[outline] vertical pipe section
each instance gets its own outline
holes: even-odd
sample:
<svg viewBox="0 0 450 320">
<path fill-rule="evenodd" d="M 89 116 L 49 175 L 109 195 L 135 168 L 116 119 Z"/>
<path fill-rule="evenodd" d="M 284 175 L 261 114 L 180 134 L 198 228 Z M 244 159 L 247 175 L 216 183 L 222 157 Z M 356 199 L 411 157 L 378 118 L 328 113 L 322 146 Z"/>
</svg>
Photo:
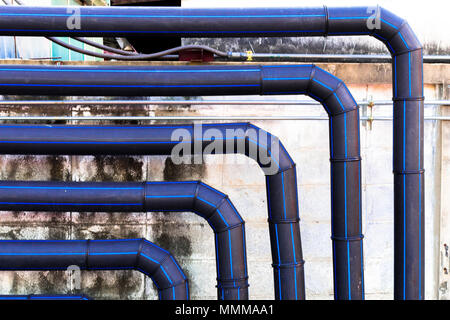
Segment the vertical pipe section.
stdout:
<svg viewBox="0 0 450 320">
<path fill-rule="evenodd" d="M 19 271 L 38 270 L 65 270 L 69 267 L 75 265 L 84 270 L 112 270 L 131 269 L 138 270 L 150 277 L 158 288 L 158 292 L 160 300 L 185 300 L 189 299 L 187 279 L 174 257 L 167 251 L 144 239 L 134 239 L 130 240 L 0 240 L 0 270 L 15 270 Z"/>
<path fill-rule="evenodd" d="M 215 233 L 217 265 L 218 298 L 224 300 L 248 300 L 248 281 L 245 239 L 245 226 L 243 220 L 227 196 L 219 191 L 201 182 L 158 182 L 136 183 L 106 183 L 90 182 L 80 183 L 76 182 L 0 181 L 0 210 L 7 211 L 49 211 L 63 212 L 67 211 L 102 212 L 120 212 L 191 211 L 206 219 Z"/>
</svg>

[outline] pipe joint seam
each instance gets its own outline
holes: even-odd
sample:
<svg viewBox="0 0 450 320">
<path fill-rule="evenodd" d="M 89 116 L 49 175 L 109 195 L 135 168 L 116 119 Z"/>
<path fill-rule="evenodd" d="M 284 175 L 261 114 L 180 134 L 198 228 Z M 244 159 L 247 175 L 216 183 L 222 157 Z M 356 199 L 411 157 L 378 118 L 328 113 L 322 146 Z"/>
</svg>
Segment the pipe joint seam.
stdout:
<svg viewBox="0 0 450 320">
<path fill-rule="evenodd" d="M 425 99 L 424 95 L 419 97 L 395 97 L 392 99 L 394 102 L 401 101 L 399 102 L 404 101 L 424 101 Z"/>
<path fill-rule="evenodd" d="M 168 289 L 175 288 L 181 285 L 188 283 L 188 280 L 186 279 L 182 279 L 184 280 L 181 280 L 175 283 L 172 283 L 170 286 L 166 287 L 160 287 L 159 290 L 161 292 Z"/>
<path fill-rule="evenodd" d="M 359 241 L 363 240 L 364 236 L 363 234 L 360 234 L 356 236 L 352 236 L 342 237 L 333 235 L 330 237 L 332 241 L 349 242 Z"/>
<path fill-rule="evenodd" d="M 345 86 L 344 82 L 341 80 L 339 80 L 339 82 L 336 87 L 336 88 L 333 89 L 329 95 L 324 98 L 323 99 L 324 103 L 327 100 L 337 92 L 337 90 L 338 90 L 343 86 Z"/>
<path fill-rule="evenodd" d="M 216 278 L 217 283 L 216 288 L 226 288 L 230 289 L 243 288 L 247 288 L 250 286 L 248 282 L 248 276 L 245 277 L 228 279 Z M 236 283 L 239 283 L 239 286 L 236 286 Z"/>
<path fill-rule="evenodd" d="M 280 269 L 293 269 L 300 268 L 304 266 L 305 262 L 304 260 L 299 260 L 301 261 L 298 261 L 290 263 L 273 263 L 272 266 L 273 268 Z"/>
<path fill-rule="evenodd" d="M 397 175 L 417 175 L 424 174 L 425 172 L 425 170 L 423 169 L 419 170 L 394 170 L 393 173 Z"/>
<path fill-rule="evenodd" d="M 313 80 L 315 76 L 316 70 L 316 66 L 314 65 L 312 65 L 311 70 L 309 77 L 309 79 L 306 90 L 307 93 L 311 93 L 311 86 L 313 82 Z"/>
<path fill-rule="evenodd" d="M 299 217 L 295 219 L 287 219 L 279 220 L 271 218 L 270 218 L 267 220 L 269 224 L 273 225 L 286 224 L 292 224 L 300 222 L 300 218 Z"/>
<path fill-rule="evenodd" d="M 291 163 L 291 165 L 283 169 L 280 168 L 276 173 L 272 174 L 267 174 L 264 176 L 273 176 L 278 174 L 282 174 L 287 171 L 293 169 L 297 168 L 296 167 L 296 163 Z"/>
<path fill-rule="evenodd" d="M 345 114 L 350 112 L 359 110 L 360 109 L 359 105 L 355 104 L 353 108 L 349 108 L 342 111 L 336 112 L 331 114 L 330 116 L 333 117 L 338 116 L 342 114 Z"/>
<path fill-rule="evenodd" d="M 216 232 L 214 233 L 218 234 L 226 232 L 237 228 L 240 227 L 244 226 L 246 224 L 243 222 L 239 222 L 239 223 L 232 225 L 223 229 L 216 230 Z"/>
<path fill-rule="evenodd" d="M 411 53 L 416 51 L 423 50 L 423 48 L 421 47 L 417 47 L 419 48 L 409 49 L 405 50 L 396 52 L 393 56 L 398 57 L 404 54 Z"/>
<path fill-rule="evenodd" d="M 359 156 L 357 157 L 338 158 L 330 158 L 330 162 L 332 163 L 345 162 L 358 162 L 362 160 L 361 156 Z"/>
<path fill-rule="evenodd" d="M 144 237 L 143 239 L 142 237 L 139 242 L 138 248 L 136 256 L 135 267 L 136 269 L 139 265 L 139 260 L 141 256 L 142 251 L 145 241 Z"/>
<path fill-rule="evenodd" d="M 86 245 L 85 262 L 86 270 L 89 270 L 89 262 L 90 248 L 91 240 L 89 239 L 87 240 L 86 241 Z"/>
<path fill-rule="evenodd" d="M 324 37 L 327 37 L 329 32 L 329 13 L 328 8 L 325 4 L 323 7 L 324 7 L 325 20 L 324 33 Z"/>
</svg>

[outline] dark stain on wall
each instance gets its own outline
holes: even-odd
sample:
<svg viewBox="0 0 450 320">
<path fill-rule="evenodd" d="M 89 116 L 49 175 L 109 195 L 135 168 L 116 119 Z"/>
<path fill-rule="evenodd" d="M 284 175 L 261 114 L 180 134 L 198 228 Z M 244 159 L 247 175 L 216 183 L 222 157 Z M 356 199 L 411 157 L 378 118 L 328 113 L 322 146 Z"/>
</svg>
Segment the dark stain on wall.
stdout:
<svg viewBox="0 0 450 320">
<path fill-rule="evenodd" d="M 139 273 L 139 272 L 131 270 L 118 270 L 116 271 L 82 271 L 82 277 L 89 277 L 88 286 L 83 286 L 83 292 L 89 296 L 100 299 L 106 299 L 111 298 L 124 300 L 129 299 L 138 291 L 142 284 L 142 278 Z M 107 279 L 113 277 L 115 281 L 110 281 Z M 89 275 L 85 274 L 89 272 Z"/>
<path fill-rule="evenodd" d="M 65 181 L 70 180 L 70 172 L 66 171 L 64 165 L 66 158 L 59 156 L 49 156 L 47 160 L 50 166 L 50 174 L 51 180 L 58 181 Z"/>
<path fill-rule="evenodd" d="M 167 157 L 165 161 L 164 174 L 164 181 L 172 181 L 201 180 L 205 175 L 206 171 L 206 167 L 203 160 L 201 164 L 194 164 L 194 159 L 192 156 L 190 163 L 186 164 L 174 164 L 171 158 Z"/>
<path fill-rule="evenodd" d="M 97 171 L 96 176 L 92 179 L 95 181 L 101 181 L 105 182 L 110 181 L 125 181 L 130 182 L 143 180 L 143 160 L 139 158 L 124 156 L 96 156 L 94 160 Z M 108 166 L 110 170 L 105 170 Z"/>
</svg>

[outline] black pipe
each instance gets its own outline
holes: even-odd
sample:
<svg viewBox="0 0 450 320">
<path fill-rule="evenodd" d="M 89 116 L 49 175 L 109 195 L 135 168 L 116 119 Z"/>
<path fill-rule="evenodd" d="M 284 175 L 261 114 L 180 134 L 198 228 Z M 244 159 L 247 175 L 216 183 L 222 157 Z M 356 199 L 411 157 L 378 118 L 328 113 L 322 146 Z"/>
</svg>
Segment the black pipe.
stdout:
<svg viewBox="0 0 450 320">
<path fill-rule="evenodd" d="M 212 151 L 217 154 L 226 153 L 242 153 L 256 160 L 265 172 L 267 189 L 271 244 L 273 261 L 276 299 L 304 299 L 304 276 L 299 224 L 297 185 L 295 164 L 280 141 L 272 135 L 250 124 L 215 124 L 202 126 L 206 131 L 194 125 L 132 127 L 72 126 L 0 125 L 0 154 L 132 154 L 171 155 L 175 145 L 182 146 L 181 155 L 200 154 L 213 142 L 215 147 Z M 355 104 L 351 104 L 354 110 L 331 117 L 330 124 L 332 159 L 345 160 L 345 145 L 347 145 L 347 156 L 352 157 L 347 171 L 347 162 L 332 162 L 333 186 L 333 228 L 332 233 L 335 244 L 335 295 L 337 299 L 363 298 L 362 241 L 339 241 L 343 240 L 356 240 L 360 234 L 360 187 L 359 144 L 358 121 L 358 110 Z M 349 105 L 350 98 L 346 87 L 319 69 L 310 67 L 309 72 L 315 70 L 314 75 L 323 85 L 339 86 L 336 95 L 345 106 Z M 326 106 L 327 110 L 334 110 L 338 103 L 334 94 Z M 324 94 L 319 85 L 312 84 L 311 89 L 318 95 Z M 296 80 L 299 88 L 304 87 L 303 80 Z M 345 134 L 340 131 L 347 131 L 348 142 L 344 139 Z M 290 68 L 280 68 L 285 74 Z M 208 129 L 214 134 L 207 136 Z M 309 68 L 299 67 L 300 71 Z M 180 138 L 183 144 L 179 145 Z"/>
<path fill-rule="evenodd" d="M 20 300 L 91 300 L 88 296 L 84 295 L 36 295 L 30 294 L 32 295 L 0 295 L 0 301 L 3 300 L 13 301 Z"/>
<path fill-rule="evenodd" d="M 80 29 L 68 29 L 67 20 L 70 16 L 66 7 L 19 7 L 5 6 L 0 8 L 0 35 L 14 35 L 105 36 L 110 35 L 121 36 L 202 37 L 231 37 L 332 36 L 370 35 L 383 42 L 393 57 L 394 131 L 394 178 L 395 272 L 394 295 L 396 299 L 424 299 L 424 187 L 423 148 L 423 59 L 422 46 L 405 20 L 380 7 L 330 8 L 326 7 L 310 8 L 215 8 L 208 9 L 198 8 L 132 8 L 84 7 L 80 8 Z M 241 94 L 247 90 L 235 88 L 233 94 Z M 221 94 L 228 94 L 225 89 Z"/>
<path fill-rule="evenodd" d="M 189 300 L 188 281 L 179 265 L 170 253 L 145 239 L 130 239 L 128 240 L 0 240 L 0 270 L 14 270 L 18 271 L 39 270 L 65 270 L 71 266 L 77 266 L 82 270 L 111 270 L 132 269 L 140 271 L 150 277 L 158 288 L 159 298 L 163 300 Z"/>
<path fill-rule="evenodd" d="M 90 212 L 146 212 L 169 211 L 192 211 L 208 221 L 215 234 L 218 299 L 223 300 L 248 300 L 248 280 L 245 241 L 245 230 L 244 221 L 226 195 L 201 182 L 162 182 L 132 183 L 82 182 L 54 182 L 0 181 L 0 211 L 40 211 L 63 212 L 75 211 Z"/>
</svg>

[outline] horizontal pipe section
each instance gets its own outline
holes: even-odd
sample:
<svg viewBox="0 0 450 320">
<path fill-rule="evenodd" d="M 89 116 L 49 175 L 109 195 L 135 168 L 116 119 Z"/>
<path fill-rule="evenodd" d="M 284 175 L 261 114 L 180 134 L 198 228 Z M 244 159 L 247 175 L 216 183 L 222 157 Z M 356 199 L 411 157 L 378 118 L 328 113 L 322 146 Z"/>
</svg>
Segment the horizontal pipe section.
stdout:
<svg viewBox="0 0 450 320">
<path fill-rule="evenodd" d="M 405 20 L 380 7 L 254 8 L 167 8 L 162 7 L 136 8 L 81 7 L 75 16 L 65 7 L 23 7 L 5 6 L 0 8 L 0 35 L 69 36 L 132 36 L 223 37 L 340 36 L 364 35 L 372 36 L 385 44 L 393 58 L 394 134 L 394 223 L 395 227 L 394 262 L 395 266 L 394 295 L 395 299 L 424 299 L 424 180 L 423 157 L 423 47 Z M 217 81 L 223 88 L 220 94 L 258 94 L 257 87 L 247 86 L 254 80 L 250 76 L 239 79 L 238 83 L 246 85 L 230 91 L 224 86 L 233 84 Z M 67 20 L 79 18 L 80 28 L 74 29 L 68 26 Z M 21 90 L 12 82 L 2 79 L 13 93 Z M 33 81 L 26 91 L 36 94 L 35 85 Z M 136 94 L 137 89 L 129 88 L 128 95 Z M 99 94 L 104 95 L 105 87 L 98 87 Z M 80 92 L 79 88 L 69 88 L 68 92 Z M 215 94 L 215 90 L 209 86 L 207 94 Z M 168 88 L 160 88 L 163 95 L 167 95 Z M 50 91 L 61 92 L 61 88 L 52 87 Z M 145 94 L 151 89 L 145 88 L 139 95 Z M 56 85 L 43 78 L 45 84 Z M 122 89 L 117 88 L 118 94 L 124 94 Z"/>
<path fill-rule="evenodd" d="M 109 106 L 122 105 L 195 105 L 280 105 L 320 105 L 320 103 L 312 100 L 273 100 L 266 99 L 262 100 L 0 100 L 0 105 L 33 105 L 65 105 L 69 106 L 82 105 L 105 105 Z M 393 100 L 374 100 L 372 101 L 357 101 L 357 104 L 361 106 L 393 106 Z M 450 105 L 450 100 L 425 100 L 423 105 Z"/>
<path fill-rule="evenodd" d="M 66 270 L 72 266 L 76 266 L 82 270 L 120 270 L 125 269 L 138 270 L 151 278 L 158 289 L 159 299 L 164 300 L 189 300 L 188 281 L 184 273 L 175 259 L 169 252 L 144 239 L 131 239 L 129 240 L 0 240 L 0 270 L 15 270 L 19 271 L 38 270 Z"/>
<path fill-rule="evenodd" d="M 218 293 L 218 298 L 222 300 L 248 300 L 248 282 L 245 241 L 245 230 L 244 221 L 226 195 L 201 182 L 157 182 L 135 183 L 81 182 L 52 182 L 0 181 L 0 210 L 5 211 L 98 212 L 128 212 L 189 211 L 194 212 L 206 220 L 212 228 L 215 234 Z"/>
<path fill-rule="evenodd" d="M 32 295 L 0 295 L 0 301 L 4 300 L 7 301 L 28 300 L 91 300 L 88 296 L 84 295 L 34 295 L 30 294 Z"/>
</svg>

